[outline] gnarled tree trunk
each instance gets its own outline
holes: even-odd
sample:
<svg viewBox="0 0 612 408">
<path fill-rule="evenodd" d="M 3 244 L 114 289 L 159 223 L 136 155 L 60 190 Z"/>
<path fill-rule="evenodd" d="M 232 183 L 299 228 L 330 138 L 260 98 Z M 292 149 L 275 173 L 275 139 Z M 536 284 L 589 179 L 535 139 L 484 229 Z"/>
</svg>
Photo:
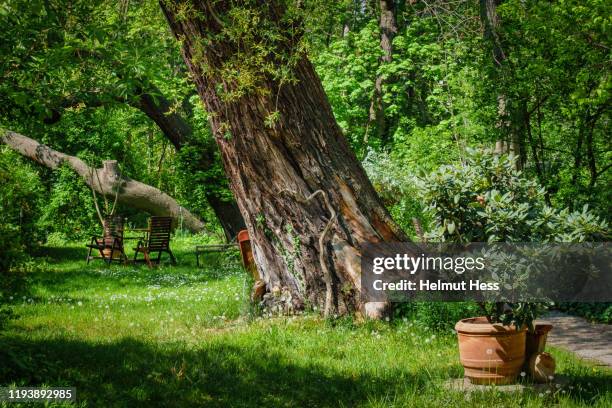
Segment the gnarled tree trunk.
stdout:
<svg viewBox="0 0 612 408">
<path fill-rule="evenodd" d="M 98 193 L 107 196 L 114 196 L 119 185 L 118 202 L 154 215 L 165 216 L 171 216 L 174 220 L 176 226 L 182 223 L 183 227 L 197 233 L 205 228 L 203 222 L 177 203 L 175 199 L 158 189 L 151 186 L 129 178 L 120 174 L 115 161 L 107 161 L 102 169 L 95 169 L 89 166 L 80 159 L 57 151 L 32 139 L 17 133 L 8 130 L 0 139 L 4 143 L 19 153 L 53 170 L 63 164 L 67 164 L 82 177 L 85 182 Z"/>
<path fill-rule="evenodd" d="M 255 91 L 247 92 L 236 98 L 224 98 L 223 92 L 234 88 L 235 83 L 220 74 L 221 67 L 242 51 L 239 41 L 226 40 L 219 34 L 228 20 L 229 10 L 238 3 L 243 7 L 257 7 L 260 19 L 283 30 L 283 8 L 275 1 L 241 2 L 220 1 L 216 2 L 200 1 L 176 2 L 162 0 L 160 4 L 176 37 L 181 40 L 183 57 L 190 70 L 199 94 L 207 109 L 215 137 L 221 151 L 226 174 L 248 228 L 258 269 L 269 290 L 276 287 L 291 292 L 295 307 L 309 303 L 323 308 L 326 304 L 326 281 L 330 282 L 332 303 L 328 311 L 348 312 L 361 306 L 359 297 L 361 249 L 365 242 L 399 241 L 408 239 L 391 219 L 376 193 L 336 122 L 320 81 L 308 59 L 303 54 L 291 68 L 294 80 L 282 84 L 262 73 Z M 287 33 L 287 41 L 279 41 L 275 48 L 277 55 L 292 53 L 295 39 Z M 329 207 L 337 213 L 337 219 L 326 229 L 331 218 Z M 325 232 L 324 253 L 321 257 L 319 239 Z M 268 56 L 270 64 L 281 64 L 272 56 Z M 272 124 L 269 118 L 273 113 L 276 118 Z M 316 197 L 305 199 L 320 190 Z M 257 38 L 262 33 L 252 32 Z"/>
</svg>

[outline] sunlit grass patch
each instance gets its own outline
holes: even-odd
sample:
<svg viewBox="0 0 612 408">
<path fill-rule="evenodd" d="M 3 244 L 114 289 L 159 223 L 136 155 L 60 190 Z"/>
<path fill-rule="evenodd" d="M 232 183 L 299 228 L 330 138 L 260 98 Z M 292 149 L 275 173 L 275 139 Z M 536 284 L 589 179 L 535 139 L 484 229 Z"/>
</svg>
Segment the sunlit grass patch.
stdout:
<svg viewBox="0 0 612 408">
<path fill-rule="evenodd" d="M 69 385 L 77 387 L 79 399 L 86 406 L 148 407 L 153 406 L 381 406 L 429 407 L 434 406 L 610 406 L 612 402 L 611 371 L 581 362 L 568 353 L 553 349 L 559 373 L 571 378 L 571 385 L 549 394 L 511 394 L 492 392 L 468 396 L 444 389 L 444 381 L 462 376 L 455 333 L 436 331 L 408 320 L 357 322 L 352 318 L 324 319 L 314 313 L 288 317 L 264 317 L 245 314 L 249 291 L 245 275 L 236 259 L 223 260 L 223 269 L 197 269 L 189 246 L 179 241 L 176 250 L 179 263 L 176 267 L 166 264 L 151 270 L 143 266 L 105 266 L 100 263 L 85 265 L 78 246 L 67 252 L 55 251 L 32 274 L 29 294 L 15 296 L 11 303 L 19 316 L 0 339 L 1 349 L 19 363 L 0 368 L 0 383 L 26 385 Z M 59 253 L 73 254 L 69 258 L 54 257 Z"/>
</svg>

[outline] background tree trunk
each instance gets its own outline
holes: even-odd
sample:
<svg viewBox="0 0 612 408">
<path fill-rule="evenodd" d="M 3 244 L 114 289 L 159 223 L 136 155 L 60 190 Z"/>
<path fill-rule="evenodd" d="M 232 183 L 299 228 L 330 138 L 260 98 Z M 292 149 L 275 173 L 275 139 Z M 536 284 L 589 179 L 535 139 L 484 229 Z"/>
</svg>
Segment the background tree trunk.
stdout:
<svg viewBox="0 0 612 408">
<path fill-rule="evenodd" d="M 394 38 L 397 33 L 397 26 L 395 12 L 395 5 L 393 0 L 379 0 L 380 13 L 379 24 L 381 37 L 380 44 L 383 54 L 380 60 L 380 65 L 386 64 L 392 61 L 393 47 L 392 43 Z M 389 138 L 389 131 L 385 115 L 385 109 L 383 99 L 383 87 L 385 79 L 381 74 L 376 76 L 374 92 L 370 108 L 370 120 L 376 124 L 378 136 L 383 143 L 387 142 Z"/>
<path fill-rule="evenodd" d="M 56 151 L 32 139 L 17 133 L 8 130 L 0 139 L 4 143 L 17 152 L 53 170 L 63 164 L 67 164 L 82 177 L 85 182 L 98 193 L 113 198 L 119 184 L 119 191 L 118 202 L 146 212 L 152 215 L 171 216 L 176 226 L 182 223 L 183 227 L 194 232 L 198 232 L 204 230 L 204 223 L 183 207 L 178 204 L 175 199 L 156 188 L 124 176 L 117 171 L 117 167 L 110 162 L 101 169 L 95 169 L 89 166 L 79 158 Z"/>
<path fill-rule="evenodd" d="M 292 69 L 295 80 L 281 85 L 267 76 L 260 80 L 257 90 L 232 99 L 222 97 L 221 91 L 233 88 L 234 84 L 219 74 L 220 67 L 239 53 L 239 42 L 216 37 L 223 29 L 224 18 L 232 5 L 231 1 L 218 1 L 212 7 L 208 1 L 193 1 L 179 4 L 161 0 L 161 6 L 176 37 L 181 40 L 183 57 L 194 79 L 198 92 L 208 111 L 213 131 L 221 151 L 226 174 L 248 228 L 258 269 L 269 290 L 276 287 L 291 292 L 295 308 L 309 303 L 321 307 L 325 306 L 327 271 L 331 280 L 333 311 L 346 312 L 360 307 L 360 255 L 362 245 L 367 242 L 400 241 L 408 239 L 394 223 L 378 197 L 336 122 L 320 81 L 306 56 L 300 56 Z M 253 2 L 267 23 L 280 26 L 284 10 L 276 2 Z M 325 196 L 337 214 L 337 219 L 328 233 L 323 256 L 328 268 L 321 268 L 318 242 L 331 217 L 325 202 Z M 296 38 L 275 44 L 275 52 L 289 54 Z M 277 119 L 271 126 L 268 117 L 275 112 Z M 305 199 L 318 190 L 323 192 L 310 200 Z M 191 11 L 177 16 L 179 9 Z M 268 62 L 280 64 L 276 59 Z M 262 35 L 253 31 L 252 36 Z"/>
<path fill-rule="evenodd" d="M 524 139 L 523 116 L 519 108 L 511 106 L 511 102 L 507 95 L 503 90 L 499 90 L 497 95 L 498 107 L 498 126 L 504 135 L 502 139 L 497 140 L 495 144 L 495 152 L 499 154 L 504 153 L 512 153 L 518 157 L 516 164 L 518 168 L 522 168 L 526 157 L 523 151 Z M 504 64 L 507 58 L 507 56 L 503 49 L 499 31 L 500 20 L 497 11 L 497 6 L 503 0 L 480 0 L 480 16 L 481 22 L 484 28 L 484 37 L 490 44 L 492 48 L 492 59 L 498 77 L 501 77 Z"/>
</svg>

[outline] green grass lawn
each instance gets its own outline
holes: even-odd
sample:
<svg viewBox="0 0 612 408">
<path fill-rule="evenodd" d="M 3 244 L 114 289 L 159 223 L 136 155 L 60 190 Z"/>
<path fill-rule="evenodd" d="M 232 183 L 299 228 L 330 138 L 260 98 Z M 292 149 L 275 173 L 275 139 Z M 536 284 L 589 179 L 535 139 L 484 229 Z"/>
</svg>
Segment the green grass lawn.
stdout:
<svg viewBox="0 0 612 408">
<path fill-rule="evenodd" d="M 206 268 L 196 269 L 192 238 L 175 241 L 174 249 L 180 264 L 176 266 L 164 265 L 152 270 L 139 266 L 105 266 L 99 261 L 86 266 L 84 246 L 44 247 L 32 273 L 29 294 L 15 294 L 12 301 L 17 315 L 0 338 L 0 373 L 0 384 L 66 386 L 76 387 L 79 402 L 75 406 L 102 407 L 184 407 L 207 406 L 305 407 L 336 406 L 411 407 L 612 406 L 612 372 L 581 362 L 568 353 L 552 348 L 557 364 L 557 372 L 569 378 L 569 385 L 549 393 L 501 393 L 494 390 L 470 395 L 446 390 L 443 385 L 447 379 L 462 376 L 454 333 L 435 332 L 408 321 L 354 323 L 350 318 L 327 321 L 313 314 L 290 317 L 260 318 L 249 315 L 247 283 L 236 257 L 222 257 Z"/>
</svg>

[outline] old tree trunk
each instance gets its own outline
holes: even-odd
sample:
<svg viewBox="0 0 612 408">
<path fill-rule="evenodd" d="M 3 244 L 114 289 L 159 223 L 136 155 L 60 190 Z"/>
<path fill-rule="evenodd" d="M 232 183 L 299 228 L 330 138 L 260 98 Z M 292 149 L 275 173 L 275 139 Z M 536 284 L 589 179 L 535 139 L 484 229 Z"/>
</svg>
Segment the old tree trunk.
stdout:
<svg viewBox="0 0 612 408">
<path fill-rule="evenodd" d="M 269 291 L 283 290 L 291 293 L 293 305 L 298 308 L 308 304 L 325 307 L 326 311 L 344 313 L 361 309 L 359 296 L 361 247 L 365 242 L 406 241 L 405 235 L 391 220 L 336 122 L 318 76 L 306 56 L 295 51 L 299 38 L 296 20 L 288 20 L 285 10 L 275 2 L 261 1 L 235 6 L 239 2 L 202 0 L 183 2 L 161 1 L 161 6 L 175 35 L 182 45 L 182 54 L 208 112 L 230 184 L 248 228 L 258 269 Z M 287 56 L 292 56 L 294 63 L 290 65 L 291 79 L 279 83 L 270 67 L 282 68 Z M 235 37 L 238 22 L 254 25 L 244 30 L 244 37 Z M 258 83 L 256 87 L 244 88 L 245 80 L 237 75 L 248 75 Z M 376 316 L 383 305 L 364 306 L 365 313 Z M 262 56 L 261 52 L 271 41 L 275 41 L 270 51 Z M 228 64 L 244 60 L 244 67 L 237 65 L 227 71 Z M 244 23 L 243 16 L 249 16 L 251 22 Z M 260 44 L 261 47 L 249 48 L 249 44 Z M 264 27 L 269 32 L 262 32 L 256 27 Z M 331 222 L 333 211 L 338 214 Z"/>
</svg>

